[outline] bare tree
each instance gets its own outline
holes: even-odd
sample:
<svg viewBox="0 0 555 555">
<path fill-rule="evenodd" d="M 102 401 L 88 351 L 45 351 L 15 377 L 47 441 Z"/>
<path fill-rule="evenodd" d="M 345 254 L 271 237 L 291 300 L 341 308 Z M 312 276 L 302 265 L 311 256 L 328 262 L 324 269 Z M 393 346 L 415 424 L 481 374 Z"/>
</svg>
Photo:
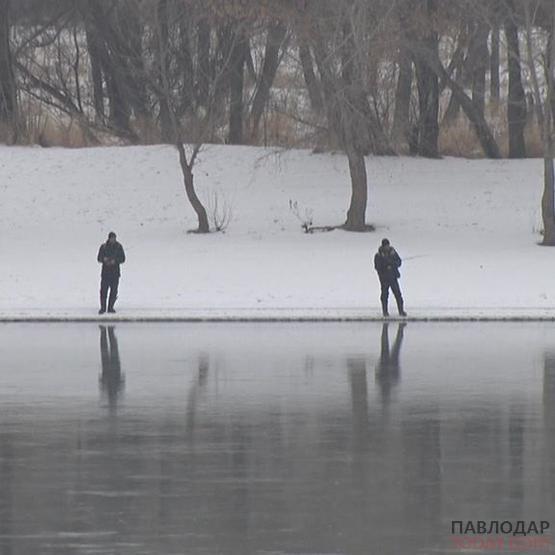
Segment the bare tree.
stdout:
<svg viewBox="0 0 555 555">
<path fill-rule="evenodd" d="M 507 113 L 509 132 L 509 158 L 523 158 L 526 154 L 526 147 L 524 133 L 527 118 L 526 99 L 522 82 L 521 59 L 519 41 L 519 22 L 514 0 L 504 0 L 505 6 L 505 33 L 507 41 L 509 85 L 507 105 Z"/>
<path fill-rule="evenodd" d="M 158 0 L 156 7 L 150 14 L 155 23 L 153 40 L 156 61 L 148 82 L 155 91 L 159 103 L 160 117 L 168 125 L 167 133 L 178 154 L 186 195 L 198 218 L 197 232 L 206 233 L 210 231 L 207 212 L 195 189 L 194 168 L 204 143 L 215 139 L 217 131 L 223 126 L 225 114 L 221 109 L 222 94 L 233 71 L 243 72 L 244 58 L 239 65 L 238 56 L 245 57 L 247 22 L 234 18 L 232 13 L 221 14 L 212 7 L 193 2 L 171 2 L 167 0 Z M 183 80 L 193 76 L 175 69 L 176 51 L 185 42 L 193 44 L 193 37 L 183 37 L 187 31 L 203 31 L 203 37 L 197 40 L 197 56 L 199 71 L 199 81 L 206 94 L 197 102 L 190 98 L 183 102 L 184 87 Z M 210 53 L 210 33 L 205 37 L 204 31 L 212 27 L 212 21 L 215 27 L 226 30 L 225 49 L 221 42 L 214 55 L 214 59 L 208 59 L 210 68 L 207 73 L 205 56 Z M 234 120 L 232 128 L 237 131 L 233 126 L 240 125 L 242 130 L 242 106 L 240 106 L 241 116 L 231 115 L 238 106 L 230 106 L 230 118 Z M 237 95 L 234 100 L 242 105 L 242 83 L 238 82 L 231 87 Z M 177 36 L 181 37 L 179 41 L 170 39 Z M 242 76 L 236 75 L 237 80 L 242 82 Z"/>
<path fill-rule="evenodd" d="M 526 26 L 526 39 L 528 64 L 542 138 L 543 146 L 544 178 L 544 189 L 541 204 L 541 208 L 543 224 L 543 245 L 555 246 L 555 198 L 554 137 L 555 131 L 553 107 L 555 88 L 555 4 L 551 3 L 548 11 L 550 22 L 548 26 L 548 36 L 545 53 L 538 52 L 537 41 L 534 40 L 534 23 L 540 8 L 544 8 L 545 4 L 541 0 L 537 0 L 532 7 L 528 2 L 524 6 Z M 537 67 L 544 65 L 545 87 L 542 87 L 542 76 L 538 75 Z M 543 95 L 541 89 L 546 90 Z"/>
<path fill-rule="evenodd" d="M 353 231 L 363 231 L 372 228 L 366 224 L 366 211 L 368 199 L 368 187 L 365 155 L 371 152 L 392 154 L 392 148 L 369 101 L 368 84 L 370 73 L 368 54 L 369 33 L 375 31 L 365 2 L 342 1 L 308 2 L 297 24 L 298 40 L 302 47 L 309 45 L 314 55 L 320 79 L 328 127 L 347 156 L 351 180 L 351 197 L 344 228 Z M 305 78 L 308 64 L 308 50 L 305 54 Z"/>
<path fill-rule="evenodd" d="M 413 41 L 419 46 L 414 51 L 414 59 L 419 101 L 418 141 L 417 154 L 427 157 L 435 158 L 439 156 L 439 79 L 437 74 L 428 62 L 427 55 L 439 60 L 439 36 L 434 24 L 437 7 L 437 0 L 424 0 L 419 15 L 418 24 L 420 28 L 416 31 Z M 422 55 L 425 51 L 427 56 Z"/>
<path fill-rule="evenodd" d="M 408 152 L 410 140 L 410 108 L 412 92 L 413 72 L 412 61 L 409 53 L 403 44 L 400 48 L 398 56 L 398 74 L 395 98 L 395 109 L 392 130 L 392 135 L 395 145 L 399 148 L 401 152 Z"/>
<path fill-rule="evenodd" d="M 490 39 L 491 43 L 490 62 L 490 97 L 493 102 L 499 102 L 500 98 L 500 28 L 496 11 L 495 13 L 491 28 Z"/>
<path fill-rule="evenodd" d="M 280 61 L 280 51 L 284 46 L 287 47 L 287 27 L 281 22 L 273 22 L 268 25 L 264 57 L 261 70 L 256 85 L 256 91 L 254 95 L 250 116 L 250 140 L 254 141 L 258 134 L 259 125 L 265 108 L 270 98 L 270 90 L 276 75 Z"/>
<path fill-rule="evenodd" d="M 249 45 L 244 26 L 238 21 L 233 19 L 225 28 L 226 42 L 230 52 L 229 61 L 229 94 L 230 98 L 229 107 L 229 127 L 228 142 L 231 144 L 243 144 L 244 110 L 244 71 L 248 53 Z"/>
<path fill-rule="evenodd" d="M 314 71 L 314 64 L 309 45 L 305 37 L 298 37 L 299 45 L 299 58 L 307 91 L 309 97 L 312 110 L 315 114 L 319 114 L 323 112 L 324 108 L 323 102 L 321 85 Z"/>
<path fill-rule="evenodd" d="M 11 135 L 10 140 L 15 141 L 17 136 L 17 105 L 16 88 L 10 44 L 10 4 L 9 0 L 0 0 L 0 13 L 2 16 L 0 19 L 0 123 L 8 132 Z"/>
</svg>

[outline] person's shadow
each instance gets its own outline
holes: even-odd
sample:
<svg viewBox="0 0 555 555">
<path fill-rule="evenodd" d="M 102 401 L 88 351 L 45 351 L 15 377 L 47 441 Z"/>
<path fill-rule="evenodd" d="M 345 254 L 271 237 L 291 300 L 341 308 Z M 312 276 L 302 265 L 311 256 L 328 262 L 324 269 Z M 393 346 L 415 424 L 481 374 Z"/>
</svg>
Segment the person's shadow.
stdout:
<svg viewBox="0 0 555 555">
<path fill-rule="evenodd" d="M 100 325 L 100 346 L 102 370 L 100 378 L 100 384 L 101 390 L 107 398 L 110 409 L 113 410 L 117 408 L 117 403 L 124 386 L 124 377 L 121 371 L 121 365 L 117 340 L 114 326 L 110 326 Z"/>
<path fill-rule="evenodd" d="M 399 359 L 404 335 L 405 322 L 400 322 L 398 326 L 396 337 L 392 348 L 390 350 L 388 323 L 384 323 L 382 328 L 380 357 L 376 366 L 375 373 L 375 379 L 380 389 L 383 406 L 389 404 L 391 393 L 400 380 L 400 374 L 401 372 Z"/>
</svg>

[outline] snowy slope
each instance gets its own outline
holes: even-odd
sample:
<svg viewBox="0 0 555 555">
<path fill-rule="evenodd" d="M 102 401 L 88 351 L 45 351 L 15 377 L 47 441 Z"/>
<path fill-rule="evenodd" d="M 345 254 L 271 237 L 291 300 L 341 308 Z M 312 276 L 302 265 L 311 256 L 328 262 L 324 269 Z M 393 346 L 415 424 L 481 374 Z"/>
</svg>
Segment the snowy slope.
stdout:
<svg viewBox="0 0 555 555">
<path fill-rule="evenodd" d="M 427 160 L 403 158 L 367 158 L 370 198 L 367 220 L 378 228 L 376 233 L 355 234 L 339 230 L 305 235 L 288 204 L 296 200 L 301 214 L 307 209 L 313 212 L 314 225 L 342 224 L 349 199 L 349 178 L 345 156 L 297 151 L 283 152 L 247 147 L 211 146 L 204 148 L 195 172 L 199 194 L 206 200 L 215 194 L 232 207 L 233 219 L 226 232 L 202 236 L 186 233 L 196 225 L 194 214 L 186 200 L 174 148 L 159 146 L 76 150 L 0 147 L 0 257 L 0 317 L 29 316 L 95 316 L 100 268 L 96 261 L 97 248 L 113 228 L 126 249 L 128 260 L 123 267 L 118 315 L 130 317 L 199 315 L 334 316 L 364 317 L 379 315 L 379 290 L 371 259 L 383 235 L 389 237 L 404 259 L 401 284 L 410 316 L 551 315 L 555 304 L 555 250 L 539 247 L 539 210 L 542 181 L 542 162 L 535 160 L 513 161 Z"/>
</svg>

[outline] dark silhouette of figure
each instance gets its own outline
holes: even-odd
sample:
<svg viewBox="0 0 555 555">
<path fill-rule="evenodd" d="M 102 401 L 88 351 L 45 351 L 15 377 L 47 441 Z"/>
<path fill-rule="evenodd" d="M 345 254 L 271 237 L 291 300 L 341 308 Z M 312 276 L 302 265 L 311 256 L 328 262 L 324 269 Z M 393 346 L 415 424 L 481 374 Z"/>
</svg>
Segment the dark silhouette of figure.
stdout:
<svg viewBox="0 0 555 555">
<path fill-rule="evenodd" d="M 391 390 L 396 386 L 400 379 L 400 367 L 399 358 L 404 335 L 405 322 L 400 322 L 392 349 L 390 351 L 389 340 L 389 334 L 388 323 L 384 323 L 382 329 L 380 358 L 376 367 L 375 374 L 375 378 L 380 388 L 382 400 L 386 405 L 390 399 Z"/>
<path fill-rule="evenodd" d="M 109 290 L 108 307 L 108 313 L 115 313 L 114 305 L 117 298 L 120 275 L 120 265 L 125 262 L 125 255 L 123 247 L 116 239 L 116 235 L 113 231 L 108 234 L 108 240 L 100 246 L 97 257 L 97 261 L 102 264 L 100 292 L 100 307 L 99 314 L 104 314 L 106 311 L 106 304 Z"/>
<path fill-rule="evenodd" d="M 116 408 L 117 404 L 118 398 L 123 389 L 124 379 L 121 370 L 121 366 L 117 339 L 114 326 L 108 326 L 100 325 L 100 345 L 102 369 L 100 380 L 101 389 L 106 394 L 110 408 Z"/>
<path fill-rule="evenodd" d="M 401 266 L 402 260 L 387 238 L 384 238 L 374 258 L 374 266 L 379 278 L 381 289 L 381 294 L 380 298 L 382 306 L 382 312 L 384 317 L 389 316 L 388 307 L 388 303 L 389 289 L 391 289 L 396 299 L 398 310 L 400 316 L 408 316 L 404 310 L 404 303 L 398 281 L 400 277 L 399 267 Z"/>
</svg>

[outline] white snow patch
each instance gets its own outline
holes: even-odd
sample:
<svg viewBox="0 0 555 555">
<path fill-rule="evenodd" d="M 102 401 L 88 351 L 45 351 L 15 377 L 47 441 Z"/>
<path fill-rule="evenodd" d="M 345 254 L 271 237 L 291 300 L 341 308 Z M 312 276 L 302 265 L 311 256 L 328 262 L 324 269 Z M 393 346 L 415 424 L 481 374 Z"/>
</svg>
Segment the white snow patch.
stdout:
<svg viewBox="0 0 555 555">
<path fill-rule="evenodd" d="M 195 170 L 198 193 L 204 199 L 216 193 L 232 206 L 233 219 L 225 234 L 195 235 L 186 232 L 196 227 L 194 214 L 186 199 L 174 148 L 158 146 L 72 150 L 10 147 L 0 147 L 0 253 L 3 263 L 0 278 L 0 317 L 84 317 L 96 314 L 100 268 L 96 261 L 97 250 L 111 229 L 117 232 L 129 258 L 122 268 L 118 315 L 132 318 L 201 315 L 240 317 L 247 316 L 369 317 L 379 314 L 379 286 L 371 261 L 382 236 L 388 236 L 403 258 L 401 284 L 410 316 L 551 316 L 555 307 L 555 251 L 538 246 L 543 165 L 540 160 L 502 161 L 448 159 L 368 158 L 369 194 L 368 222 L 377 226 L 376 233 L 349 233 L 341 230 L 305 235 L 288 204 L 296 200 L 300 212 L 311 210 L 315 225 L 343 224 L 351 192 L 345 156 L 298 151 L 278 153 L 266 148 L 209 146 L 203 150 Z"/>
</svg>

